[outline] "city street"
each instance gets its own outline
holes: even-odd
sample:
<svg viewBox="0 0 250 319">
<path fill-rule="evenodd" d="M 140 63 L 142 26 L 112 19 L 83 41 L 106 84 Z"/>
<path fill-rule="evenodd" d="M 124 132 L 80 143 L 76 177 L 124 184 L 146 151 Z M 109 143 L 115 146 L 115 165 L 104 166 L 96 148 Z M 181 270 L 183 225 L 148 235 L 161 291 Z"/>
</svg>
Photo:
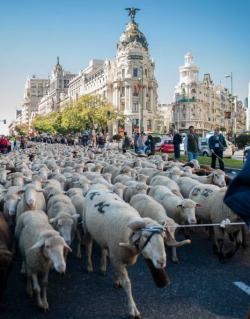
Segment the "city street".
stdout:
<svg viewBox="0 0 250 319">
<path fill-rule="evenodd" d="M 250 287 L 250 250 L 241 250 L 231 259 L 224 264 L 220 264 L 212 251 L 211 242 L 208 241 L 207 234 L 201 230 L 192 235 L 193 243 L 178 250 L 180 258 L 180 264 L 176 265 L 171 262 L 168 253 L 168 268 L 172 283 L 169 287 L 161 289 L 155 287 L 144 262 L 141 257 L 137 264 L 129 270 L 135 300 L 143 318 L 148 319 L 192 319 L 222 319 L 226 318 L 237 319 L 246 318 L 246 313 L 250 306 L 250 295 L 238 288 L 233 282 L 241 282 Z M 95 273 L 87 274 L 83 267 L 83 261 L 76 260 L 72 255 L 68 261 L 68 267 L 65 277 L 52 272 L 49 279 L 48 298 L 50 309 L 47 314 L 41 313 L 35 304 L 34 299 L 29 299 L 25 293 L 25 282 L 20 273 L 20 260 L 16 262 L 9 282 L 9 287 L 5 295 L 4 303 L 0 307 L 1 319 L 14 319 L 19 318 L 26 319 L 55 318 L 74 319 L 78 318 L 99 319 L 123 319 L 128 318 L 125 294 L 123 290 L 114 288 L 112 270 L 110 266 L 108 276 L 104 277 L 98 273 L 98 267 L 99 257 L 97 249 L 95 249 Z"/>
</svg>

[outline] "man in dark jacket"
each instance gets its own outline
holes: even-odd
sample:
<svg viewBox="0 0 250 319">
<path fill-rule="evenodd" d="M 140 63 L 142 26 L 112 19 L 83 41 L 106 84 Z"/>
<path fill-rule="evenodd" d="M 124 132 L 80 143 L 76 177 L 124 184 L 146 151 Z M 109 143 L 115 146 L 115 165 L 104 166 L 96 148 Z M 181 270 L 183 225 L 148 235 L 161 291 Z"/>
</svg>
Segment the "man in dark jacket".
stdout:
<svg viewBox="0 0 250 319">
<path fill-rule="evenodd" d="M 130 146 L 130 141 L 127 135 L 127 132 L 124 132 L 124 138 L 122 146 L 123 153 L 126 153 L 126 151 Z"/>
<path fill-rule="evenodd" d="M 212 158 L 211 163 L 211 167 L 215 169 L 216 167 L 216 159 L 217 157 L 219 161 L 219 165 L 220 169 L 224 171 L 223 152 L 224 150 L 227 146 L 224 136 L 219 132 L 219 128 L 217 126 L 214 131 L 214 135 L 212 135 L 209 139 L 208 144 L 209 142 L 209 147 L 211 151 L 211 156 Z"/>
<path fill-rule="evenodd" d="M 186 137 L 185 139 L 185 143 L 184 147 L 186 152 L 187 152 L 189 162 L 194 159 L 198 159 L 199 149 L 199 139 L 196 133 L 195 134 L 194 126 L 190 126 L 189 128 L 189 132 Z"/>
<path fill-rule="evenodd" d="M 173 139 L 174 151 L 175 159 L 178 160 L 180 159 L 180 145 L 182 142 L 182 137 L 178 132 L 173 129 Z"/>
</svg>

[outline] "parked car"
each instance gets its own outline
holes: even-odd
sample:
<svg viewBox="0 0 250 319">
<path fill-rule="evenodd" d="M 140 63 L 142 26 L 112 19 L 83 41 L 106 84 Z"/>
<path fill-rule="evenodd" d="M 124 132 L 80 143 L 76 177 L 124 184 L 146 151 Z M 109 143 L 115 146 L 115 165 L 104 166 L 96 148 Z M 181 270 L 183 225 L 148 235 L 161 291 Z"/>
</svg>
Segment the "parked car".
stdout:
<svg viewBox="0 0 250 319">
<path fill-rule="evenodd" d="M 174 147 L 173 140 L 167 139 L 165 139 L 159 147 L 157 147 L 156 151 L 158 151 L 164 153 L 174 153 Z"/>
<path fill-rule="evenodd" d="M 161 145 L 165 143 L 163 142 L 167 140 L 171 140 L 174 139 L 170 136 L 168 135 L 164 135 L 162 136 L 156 136 L 158 137 L 154 136 L 153 138 L 155 143 L 155 147 L 156 151 L 159 151 Z"/>
<path fill-rule="evenodd" d="M 201 155 L 206 156 L 211 156 L 211 152 L 208 143 L 208 138 L 201 138 L 199 139 L 199 143 L 200 151 Z M 233 149 L 232 145 L 233 145 L 231 142 L 226 140 L 227 146 L 226 150 L 223 153 L 223 157 L 231 157 L 233 154 Z"/>
</svg>

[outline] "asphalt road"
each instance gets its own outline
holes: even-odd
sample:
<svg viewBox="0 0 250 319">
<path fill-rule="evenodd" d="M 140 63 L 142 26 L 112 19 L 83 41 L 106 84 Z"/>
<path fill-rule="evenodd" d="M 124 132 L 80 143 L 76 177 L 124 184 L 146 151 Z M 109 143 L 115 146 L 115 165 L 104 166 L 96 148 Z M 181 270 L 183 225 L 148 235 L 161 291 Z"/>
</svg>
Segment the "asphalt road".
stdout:
<svg viewBox="0 0 250 319">
<path fill-rule="evenodd" d="M 250 287 L 250 248 L 238 251 L 236 255 L 225 264 L 220 264 L 212 251 L 211 244 L 205 231 L 200 230 L 192 235 L 192 244 L 179 249 L 180 264 L 177 265 L 168 260 L 168 269 L 172 282 L 170 286 L 162 289 L 156 288 L 144 261 L 141 257 L 136 265 L 128 269 L 131 279 L 134 298 L 143 318 L 148 319 L 210 319 L 214 318 L 223 319 L 227 318 L 238 319 L 246 318 L 247 311 L 250 307 L 250 295 L 235 286 L 233 282 L 243 282 Z M 123 290 L 114 288 L 111 265 L 107 277 L 101 276 L 98 271 L 99 257 L 99 251 L 95 246 L 95 272 L 88 275 L 84 269 L 83 261 L 77 260 L 72 254 L 68 260 L 67 272 L 65 276 L 61 276 L 56 273 L 52 272 L 49 279 L 48 298 L 50 309 L 48 313 L 44 314 L 36 307 L 35 300 L 28 297 L 25 293 L 25 280 L 20 274 L 20 259 L 15 262 L 3 303 L 0 307 L 0 319 L 15 319 L 19 318 L 26 319 L 53 319 L 57 318 L 72 319 L 84 318 L 93 319 L 128 319 L 125 294 Z"/>
</svg>

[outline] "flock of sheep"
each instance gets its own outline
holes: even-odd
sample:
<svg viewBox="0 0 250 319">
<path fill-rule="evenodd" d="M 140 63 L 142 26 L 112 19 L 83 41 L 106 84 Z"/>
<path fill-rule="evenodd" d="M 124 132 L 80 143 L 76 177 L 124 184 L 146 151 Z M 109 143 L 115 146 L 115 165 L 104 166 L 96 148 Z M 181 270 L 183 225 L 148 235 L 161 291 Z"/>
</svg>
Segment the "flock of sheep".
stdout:
<svg viewBox="0 0 250 319">
<path fill-rule="evenodd" d="M 48 275 L 51 268 L 60 273 L 66 272 L 66 262 L 68 253 L 72 251 L 72 242 L 76 239 L 76 257 L 81 258 L 82 245 L 86 247 L 86 265 L 88 272 L 93 272 L 92 257 L 93 240 L 101 247 L 101 256 L 100 271 L 105 275 L 107 268 L 107 258 L 113 264 L 115 275 L 115 286 L 124 288 L 128 301 L 128 313 L 133 318 L 140 318 L 140 313 L 132 296 L 131 285 L 126 266 L 135 264 L 139 255 L 143 255 L 157 287 L 164 287 L 169 281 L 166 269 L 166 245 L 172 249 L 172 262 L 179 262 L 176 248 L 191 243 L 190 234 L 183 226 L 185 240 L 177 241 L 174 235 L 182 229 L 181 225 L 194 225 L 198 223 L 220 223 L 226 219 L 236 223 L 240 219 L 222 202 L 226 189 L 226 174 L 220 170 L 209 171 L 201 168 L 196 160 L 186 165 L 180 162 L 168 161 L 167 156 L 154 155 L 148 158 L 137 157 L 128 152 L 123 155 L 116 149 L 104 150 L 82 148 L 78 146 L 31 144 L 30 148 L 5 155 L 0 157 L 0 204 L 3 212 L 0 216 L 0 299 L 7 284 L 6 280 L 14 254 L 19 251 L 22 257 L 21 273 L 25 274 L 27 278 L 26 292 L 31 296 L 35 294 L 38 306 L 45 311 L 49 309 L 47 298 Z M 233 255 L 241 245 L 245 245 L 245 228 L 241 225 L 228 225 L 224 227 L 209 227 L 209 235 L 212 239 L 214 249 L 221 261 Z M 10 243 L 12 232 L 15 238 L 15 244 Z"/>
</svg>

